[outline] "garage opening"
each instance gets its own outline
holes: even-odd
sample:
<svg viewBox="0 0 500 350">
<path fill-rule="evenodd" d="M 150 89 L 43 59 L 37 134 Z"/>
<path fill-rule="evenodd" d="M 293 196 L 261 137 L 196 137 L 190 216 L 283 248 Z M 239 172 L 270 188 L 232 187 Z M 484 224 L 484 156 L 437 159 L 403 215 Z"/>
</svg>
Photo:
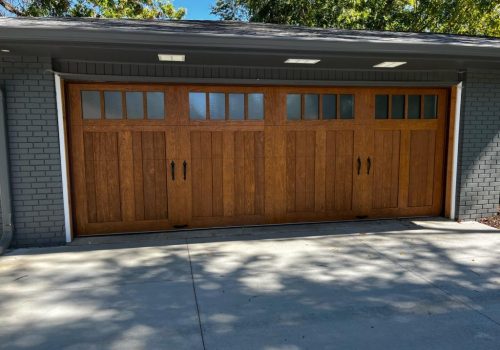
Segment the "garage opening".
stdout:
<svg viewBox="0 0 500 350">
<path fill-rule="evenodd" d="M 77 235 L 159 231 L 182 227 L 210 227 L 366 218 L 381 218 L 441 215 L 443 208 L 446 127 L 449 104 L 449 90 L 444 88 L 398 88 L 222 86 L 66 83 L 73 218 Z"/>
</svg>

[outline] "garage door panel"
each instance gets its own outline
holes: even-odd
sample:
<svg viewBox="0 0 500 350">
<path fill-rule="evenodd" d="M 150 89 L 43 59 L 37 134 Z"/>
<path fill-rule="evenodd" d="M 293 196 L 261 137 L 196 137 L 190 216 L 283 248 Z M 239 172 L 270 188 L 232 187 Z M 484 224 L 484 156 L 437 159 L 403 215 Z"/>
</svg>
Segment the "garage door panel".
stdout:
<svg viewBox="0 0 500 350">
<path fill-rule="evenodd" d="M 86 185 L 87 199 L 87 210 L 89 222 L 109 222 L 121 220 L 120 191 L 120 182 L 119 178 L 117 133 L 98 133 L 85 133 L 84 137 Z"/>
<path fill-rule="evenodd" d="M 288 213 L 314 211 L 315 209 L 315 169 L 316 135 L 316 131 L 288 131 L 287 134 L 287 208 Z"/>
<path fill-rule="evenodd" d="M 436 133 L 434 130 L 417 130 L 410 133 L 410 152 L 409 167 L 410 165 L 409 175 L 408 206 L 412 207 L 433 206 L 435 160 L 436 150 L 435 151 Z"/>
<path fill-rule="evenodd" d="M 354 149 L 354 131 L 347 130 L 341 131 L 328 131 L 327 136 L 326 161 L 326 187 L 325 191 L 326 195 L 326 206 L 328 211 L 348 211 L 352 210 L 353 204 L 353 171 Z"/>
<path fill-rule="evenodd" d="M 401 132 L 397 130 L 376 130 L 374 133 L 374 144 L 372 164 L 373 178 L 373 202 L 372 204 L 374 209 L 393 208 L 397 208 L 399 204 L 398 202 L 399 190 L 399 182 L 400 156 L 401 152 L 400 148 Z"/>
<path fill-rule="evenodd" d="M 194 130 L 191 134 L 191 150 L 193 198 L 192 209 L 193 217 L 218 217 L 264 215 L 264 141 L 263 132 L 247 131 L 206 131 L 200 132 Z"/>
</svg>

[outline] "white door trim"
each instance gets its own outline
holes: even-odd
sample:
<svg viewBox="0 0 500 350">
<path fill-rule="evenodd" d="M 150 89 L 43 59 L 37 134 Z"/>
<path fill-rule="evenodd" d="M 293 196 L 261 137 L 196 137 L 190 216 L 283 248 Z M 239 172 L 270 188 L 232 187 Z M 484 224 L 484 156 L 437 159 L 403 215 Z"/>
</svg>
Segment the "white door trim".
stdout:
<svg viewBox="0 0 500 350">
<path fill-rule="evenodd" d="M 64 215 L 64 225 L 66 241 L 68 243 L 72 241 L 72 233 L 71 216 L 69 198 L 68 178 L 66 137 L 64 117 L 64 109 L 62 89 L 62 82 L 60 77 L 56 72 L 55 77 L 55 86 L 57 110 L 60 153 L 61 164 L 62 186 L 63 195 Z"/>
<path fill-rule="evenodd" d="M 453 133 L 453 151 L 452 168 L 451 191 L 450 214 L 450 218 L 454 220 L 456 219 L 456 206 L 457 192 L 458 164 L 459 141 L 460 122 L 461 112 L 462 90 L 462 81 L 457 86 L 456 95 L 455 116 L 455 121 Z"/>
</svg>

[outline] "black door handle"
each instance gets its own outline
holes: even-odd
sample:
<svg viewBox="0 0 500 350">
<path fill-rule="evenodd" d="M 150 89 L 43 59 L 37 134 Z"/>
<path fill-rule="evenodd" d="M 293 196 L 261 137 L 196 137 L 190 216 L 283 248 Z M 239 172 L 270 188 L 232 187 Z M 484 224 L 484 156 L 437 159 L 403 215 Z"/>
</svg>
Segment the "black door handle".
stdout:
<svg viewBox="0 0 500 350">
<path fill-rule="evenodd" d="M 171 175 L 172 181 L 175 181 L 175 163 L 172 159 L 170 166 L 171 164 Z"/>
<path fill-rule="evenodd" d="M 186 180 L 187 174 L 187 163 L 184 159 L 183 166 L 183 176 L 184 180 Z"/>
<path fill-rule="evenodd" d="M 357 174 L 360 175 L 361 165 L 361 161 L 360 157 L 358 157 L 357 162 Z"/>
<path fill-rule="evenodd" d="M 367 159 L 367 172 L 368 176 L 370 174 L 371 164 L 371 159 L 369 156 Z"/>
</svg>

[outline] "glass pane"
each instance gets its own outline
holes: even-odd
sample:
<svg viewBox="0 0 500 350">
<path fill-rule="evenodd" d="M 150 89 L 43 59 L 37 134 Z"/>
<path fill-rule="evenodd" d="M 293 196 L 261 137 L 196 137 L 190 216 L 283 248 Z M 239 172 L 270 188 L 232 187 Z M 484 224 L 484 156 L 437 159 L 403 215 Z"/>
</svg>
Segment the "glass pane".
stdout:
<svg viewBox="0 0 500 350">
<path fill-rule="evenodd" d="M 82 111 L 83 119 L 101 119 L 100 91 L 81 91 L 82 107 Z"/>
<path fill-rule="evenodd" d="M 333 94 L 322 95 L 322 109 L 323 119 L 335 119 L 337 112 L 336 114 L 337 105 L 336 101 L 337 95 Z"/>
<path fill-rule="evenodd" d="M 405 107 L 405 95 L 393 95 L 392 98 L 392 119 L 404 119 Z"/>
<path fill-rule="evenodd" d="M 389 96 L 387 95 L 376 95 L 375 100 L 375 118 L 378 119 L 387 119 L 388 117 L 388 106 Z"/>
<path fill-rule="evenodd" d="M 252 94 L 248 94 L 248 118 L 252 120 L 263 120 L 264 118 L 264 94 L 260 93 L 250 93 Z"/>
<path fill-rule="evenodd" d="M 164 96 L 164 92 L 147 92 L 147 115 L 148 119 L 165 119 L 165 109 Z"/>
<path fill-rule="evenodd" d="M 126 99 L 127 119 L 143 119 L 144 117 L 143 96 L 143 92 L 126 92 Z"/>
<path fill-rule="evenodd" d="M 353 119 L 354 117 L 354 96 L 352 95 L 340 95 L 340 118 L 343 119 Z"/>
<path fill-rule="evenodd" d="M 420 118 L 421 102 L 421 96 L 419 95 L 411 95 L 409 96 L 408 97 L 408 118 L 411 119 L 418 119 Z"/>
<path fill-rule="evenodd" d="M 104 91 L 105 109 L 105 119 L 122 119 L 122 93 L 119 91 Z"/>
<path fill-rule="evenodd" d="M 206 120 L 206 94 L 199 92 L 189 92 L 189 103 L 190 115 L 190 119 L 195 120 Z"/>
<path fill-rule="evenodd" d="M 425 95 L 424 98 L 424 118 L 429 119 L 435 119 L 437 116 L 437 96 L 435 95 Z"/>
<path fill-rule="evenodd" d="M 213 120 L 221 120 L 225 119 L 225 94 L 223 93 L 209 93 L 210 113 L 210 119 Z"/>
<path fill-rule="evenodd" d="M 245 110 L 244 101 L 244 94 L 229 94 L 229 119 L 234 120 L 244 120 L 244 114 Z"/>
<path fill-rule="evenodd" d="M 301 118 L 301 95 L 299 94 L 288 94 L 287 97 L 287 116 L 288 120 L 300 120 Z"/>
<path fill-rule="evenodd" d="M 313 94 L 306 94 L 305 97 L 305 102 L 304 119 L 311 120 L 315 120 L 319 119 L 319 95 Z"/>
</svg>

